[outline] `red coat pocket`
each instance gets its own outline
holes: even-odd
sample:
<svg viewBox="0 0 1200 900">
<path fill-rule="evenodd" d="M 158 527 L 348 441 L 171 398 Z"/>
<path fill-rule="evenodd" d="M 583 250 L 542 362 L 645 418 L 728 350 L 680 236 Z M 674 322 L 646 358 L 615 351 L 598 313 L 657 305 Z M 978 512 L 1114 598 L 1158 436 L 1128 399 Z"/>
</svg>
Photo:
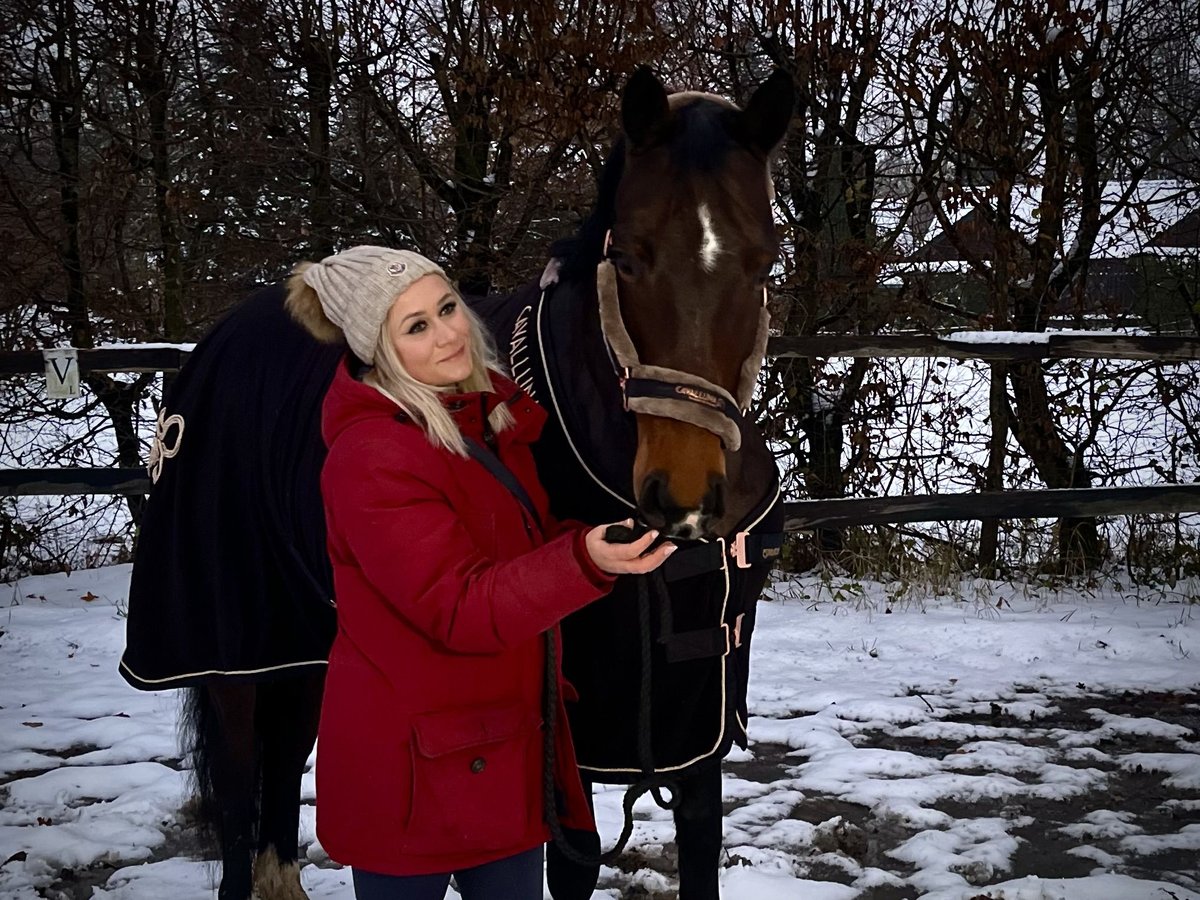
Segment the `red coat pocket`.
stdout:
<svg viewBox="0 0 1200 900">
<path fill-rule="evenodd" d="M 530 784 L 540 770 L 537 758 L 530 755 L 540 751 L 540 720 L 520 706 L 426 714 L 414 719 L 412 749 L 413 783 L 411 813 L 404 841 L 406 853 L 445 853 L 450 850 L 499 850 L 511 847 L 526 838 L 532 825 L 540 821 L 540 808 L 531 808 L 530 798 L 541 795 Z"/>
</svg>

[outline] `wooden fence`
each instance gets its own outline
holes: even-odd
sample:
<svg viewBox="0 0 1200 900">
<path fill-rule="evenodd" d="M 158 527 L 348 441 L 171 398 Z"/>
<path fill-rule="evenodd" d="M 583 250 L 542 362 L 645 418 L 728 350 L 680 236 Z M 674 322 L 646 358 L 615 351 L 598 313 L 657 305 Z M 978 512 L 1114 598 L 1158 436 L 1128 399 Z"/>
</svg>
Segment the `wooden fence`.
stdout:
<svg viewBox="0 0 1200 900">
<path fill-rule="evenodd" d="M 958 520 L 1080 517 L 1158 513 L 1200 512 L 1200 483 L 1113 488 L 1109 487 L 1052 490 L 1034 490 L 794 501 L 785 505 L 786 528 L 793 531 L 854 525 Z M 1030 336 L 1032 340 L 997 339 L 992 341 L 962 340 L 913 333 L 865 336 L 827 335 L 771 338 L 767 354 L 779 357 L 940 357 L 993 360 L 1092 358 L 1142 360 L 1167 364 L 1200 360 L 1200 339 L 1185 337 L 1055 334 Z M 92 468 L 56 469 L 0 469 L 0 496 L 84 494 L 145 494 L 151 485 L 143 469 Z M 80 374 L 106 372 L 177 371 L 185 362 L 189 351 L 176 347 L 126 347 L 77 351 Z M 41 351 L 0 352 L 0 376 L 42 372 L 44 365 Z"/>
</svg>

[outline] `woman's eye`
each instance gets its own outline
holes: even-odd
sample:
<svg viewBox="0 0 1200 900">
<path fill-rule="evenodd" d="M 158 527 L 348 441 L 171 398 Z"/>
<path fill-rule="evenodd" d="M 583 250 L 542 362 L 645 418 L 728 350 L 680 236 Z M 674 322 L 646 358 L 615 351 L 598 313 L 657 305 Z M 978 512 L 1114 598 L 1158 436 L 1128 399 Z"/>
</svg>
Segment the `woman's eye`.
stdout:
<svg viewBox="0 0 1200 900">
<path fill-rule="evenodd" d="M 424 321 L 418 321 L 410 327 L 407 333 L 410 334 L 418 334 L 425 330 L 427 326 Z"/>
<path fill-rule="evenodd" d="M 457 301 L 450 301 L 443 306 L 440 311 L 441 315 L 446 316 L 451 315 L 457 308 Z"/>
</svg>

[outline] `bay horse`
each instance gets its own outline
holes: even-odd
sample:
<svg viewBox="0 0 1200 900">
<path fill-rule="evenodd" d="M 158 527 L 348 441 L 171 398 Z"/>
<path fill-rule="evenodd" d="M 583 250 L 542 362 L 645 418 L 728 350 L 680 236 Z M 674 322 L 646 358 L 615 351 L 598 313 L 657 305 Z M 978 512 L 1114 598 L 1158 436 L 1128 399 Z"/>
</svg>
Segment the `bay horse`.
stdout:
<svg viewBox="0 0 1200 900">
<path fill-rule="evenodd" d="M 472 300 L 511 363 L 512 376 L 551 413 L 534 453 L 555 514 L 597 524 L 633 516 L 682 543 L 653 589 L 633 578 L 619 578 L 612 594 L 569 618 L 563 627 L 563 666 L 579 697 L 568 708 L 584 781 L 651 785 L 674 811 L 682 900 L 717 898 L 721 845 L 720 761 L 735 742 L 745 746 L 746 683 L 756 603 L 782 536 L 778 473 L 762 435 L 744 414 L 763 355 L 767 331 L 766 278 L 779 250 L 771 211 L 770 156 L 788 128 L 795 102 L 791 77 L 778 71 L 755 90 L 743 110 L 712 94 L 668 92 L 645 67 L 631 76 L 621 95 L 621 132 L 607 160 L 593 213 L 575 236 L 555 245 L 544 274 L 513 294 Z M 315 740 L 325 661 L 336 624 L 318 481 L 324 452 L 319 435 L 320 402 L 343 350 L 317 343 L 283 311 L 283 286 L 274 284 L 241 302 L 200 342 L 170 392 L 149 461 L 154 484 L 145 511 L 132 574 L 123 676 L 138 689 L 187 688 L 182 726 L 193 761 L 201 816 L 214 827 L 222 849 L 221 900 L 304 900 L 297 864 L 300 780 Z M 548 882 L 556 900 L 591 897 L 598 873 L 596 836 L 557 830 L 561 840 L 547 851 Z"/>
</svg>

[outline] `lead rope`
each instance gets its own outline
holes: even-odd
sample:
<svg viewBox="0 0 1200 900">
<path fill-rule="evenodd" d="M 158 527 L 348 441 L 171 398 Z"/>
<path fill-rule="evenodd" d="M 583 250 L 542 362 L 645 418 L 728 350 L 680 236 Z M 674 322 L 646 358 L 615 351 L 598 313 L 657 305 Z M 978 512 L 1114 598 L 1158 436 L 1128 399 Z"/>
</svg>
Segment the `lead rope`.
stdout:
<svg viewBox="0 0 1200 900">
<path fill-rule="evenodd" d="M 649 792 L 662 809 L 673 810 L 678 807 L 681 797 L 678 785 L 670 776 L 657 774 L 654 768 L 650 726 L 652 683 L 651 665 L 650 590 L 652 585 L 660 604 L 668 604 L 669 598 L 662 574 L 656 571 L 645 575 L 637 576 L 641 659 L 641 671 L 639 705 L 638 754 L 643 777 L 628 788 L 623 799 L 624 822 L 622 831 L 614 847 L 595 856 L 583 853 L 573 846 L 564 833 L 558 815 L 554 781 L 556 728 L 558 704 L 558 676 L 557 645 L 554 628 L 546 632 L 543 751 L 543 791 L 544 817 L 555 843 L 566 858 L 578 865 L 592 867 L 611 862 L 619 856 L 629 841 L 633 828 L 633 805 L 644 794 Z M 661 793 L 664 787 L 669 788 L 671 796 L 665 799 Z"/>
</svg>

